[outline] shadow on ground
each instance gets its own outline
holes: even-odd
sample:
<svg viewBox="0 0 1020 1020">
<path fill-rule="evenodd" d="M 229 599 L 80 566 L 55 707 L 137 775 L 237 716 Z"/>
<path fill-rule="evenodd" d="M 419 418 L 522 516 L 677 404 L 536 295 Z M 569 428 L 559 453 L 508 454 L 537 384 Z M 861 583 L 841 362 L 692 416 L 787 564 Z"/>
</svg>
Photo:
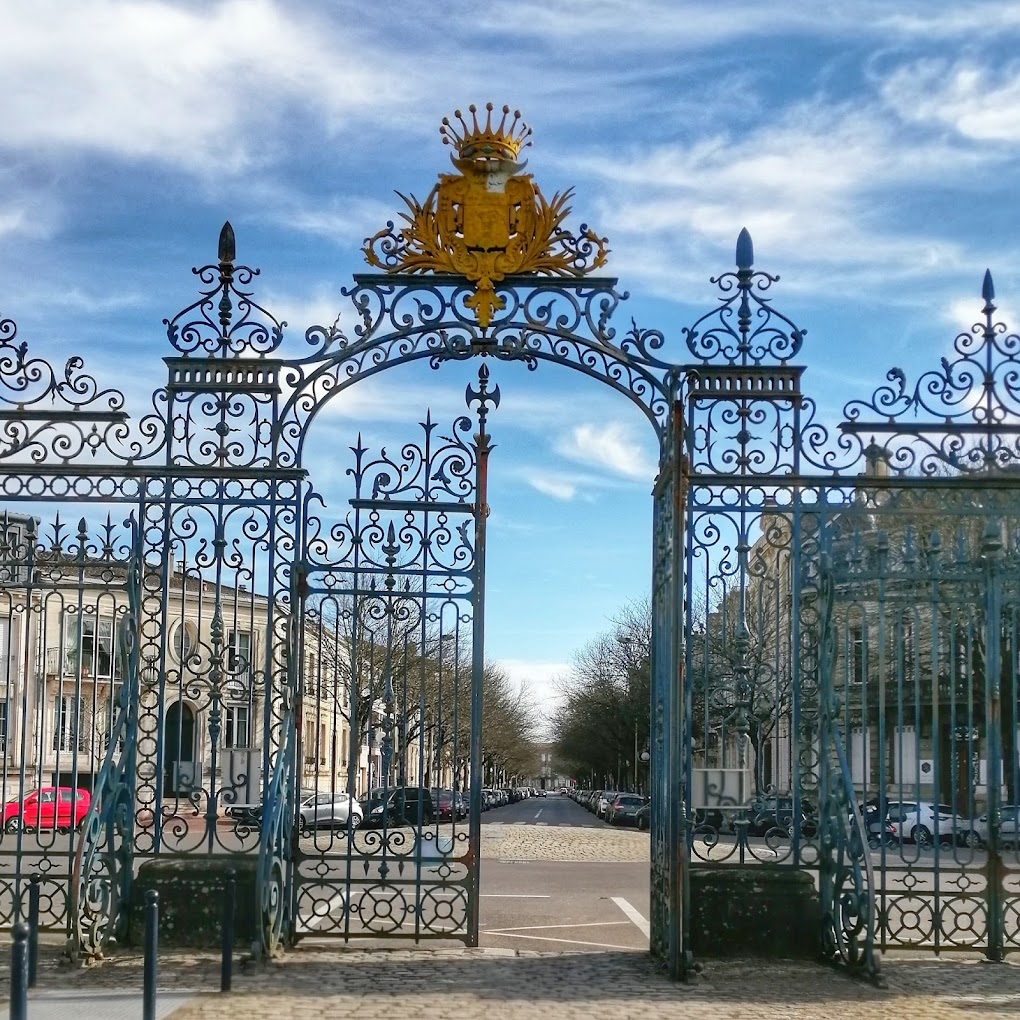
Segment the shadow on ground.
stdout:
<svg viewBox="0 0 1020 1020">
<path fill-rule="evenodd" d="M 399 1001 L 471 1003 L 484 1015 L 496 1016 L 519 1005 L 547 1004 L 552 1016 L 568 1005 L 591 1016 L 608 1015 L 625 1004 L 666 1011 L 657 1015 L 695 1015 L 727 1005 L 755 1012 L 775 1008 L 775 1015 L 822 1016 L 846 1010 L 853 1015 L 913 1015 L 924 1004 L 923 1015 L 959 1015 L 967 1010 L 984 1015 L 1017 1015 L 1020 1010 L 1020 966 L 985 964 L 975 958 L 948 960 L 885 959 L 882 971 L 888 986 L 883 990 L 827 965 L 786 961 L 706 961 L 699 982 L 678 985 L 662 975 L 646 953 L 542 953 L 489 950 L 365 949 L 307 946 L 266 965 L 238 964 L 231 999 L 240 1016 L 245 998 L 252 1001 L 251 1017 L 270 1015 L 282 999 L 335 1006 L 348 1002 L 382 1007 Z M 55 950 L 42 954 L 39 988 L 141 988 L 142 962 L 139 954 L 125 951 L 113 955 L 101 965 L 78 970 L 60 965 Z M 163 988 L 213 992 L 219 987 L 219 959 L 215 954 L 172 951 L 161 955 L 158 984 Z M 186 1010 L 182 1017 L 219 1015 L 210 1005 Z M 5 946 L 0 965 L 9 974 L 9 952 Z M 219 996 L 202 996 L 209 1005 Z"/>
</svg>

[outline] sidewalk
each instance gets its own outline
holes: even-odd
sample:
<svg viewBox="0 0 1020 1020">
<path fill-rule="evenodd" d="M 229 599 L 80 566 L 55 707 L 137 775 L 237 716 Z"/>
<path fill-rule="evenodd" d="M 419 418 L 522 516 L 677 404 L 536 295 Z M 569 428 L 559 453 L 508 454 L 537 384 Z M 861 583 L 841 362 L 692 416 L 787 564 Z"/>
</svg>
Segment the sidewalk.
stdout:
<svg viewBox="0 0 1020 1020">
<path fill-rule="evenodd" d="M 909 1018 L 965 1020 L 968 1011 L 986 1020 L 1020 1016 L 1020 965 L 987 965 L 976 959 L 886 959 L 883 970 L 888 986 L 881 990 L 820 965 L 772 961 L 707 962 L 701 981 L 690 986 L 672 983 L 658 973 L 646 953 L 557 954 L 486 950 L 367 950 L 304 946 L 266 967 L 235 971 L 233 992 L 218 993 L 218 958 L 213 954 L 167 952 L 160 959 L 160 1016 L 166 1020 L 323 1020 L 330 1017 L 419 1018 L 426 1020 L 611 1020 L 739 1018 L 743 1020 L 811 1020 L 844 1016 L 859 1020 L 903 1020 Z M 46 967 L 29 1004 L 29 1020 L 116 1020 L 141 1017 L 141 957 L 126 952 L 95 968 L 79 971 Z"/>
</svg>

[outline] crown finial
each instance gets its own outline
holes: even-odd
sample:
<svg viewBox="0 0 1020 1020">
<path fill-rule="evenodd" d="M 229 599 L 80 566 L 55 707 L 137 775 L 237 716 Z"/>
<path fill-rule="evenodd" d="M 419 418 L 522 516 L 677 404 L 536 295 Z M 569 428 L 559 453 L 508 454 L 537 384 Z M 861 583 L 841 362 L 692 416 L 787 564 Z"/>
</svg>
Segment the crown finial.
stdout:
<svg viewBox="0 0 1020 1020">
<path fill-rule="evenodd" d="M 506 104 L 502 108 L 502 117 L 497 126 L 492 123 L 494 105 L 490 102 L 486 104 L 486 114 L 484 126 L 479 123 L 476 106 L 472 104 L 468 109 L 471 119 L 470 126 L 459 109 L 454 112 L 455 123 L 448 117 L 443 118 L 440 128 L 444 143 L 452 145 L 457 151 L 460 158 L 469 159 L 481 157 L 510 159 L 516 162 L 522 149 L 530 145 L 531 128 L 523 121 L 519 110 L 514 110 L 512 121 L 507 122 L 512 110 Z"/>
</svg>

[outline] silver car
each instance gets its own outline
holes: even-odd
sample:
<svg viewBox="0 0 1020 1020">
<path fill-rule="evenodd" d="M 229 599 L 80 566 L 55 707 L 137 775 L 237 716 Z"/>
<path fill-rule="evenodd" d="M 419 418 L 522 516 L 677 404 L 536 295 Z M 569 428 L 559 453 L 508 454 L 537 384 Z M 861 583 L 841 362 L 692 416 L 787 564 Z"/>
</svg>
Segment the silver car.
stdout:
<svg viewBox="0 0 1020 1020">
<path fill-rule="evenodd" d="M 999 846 L 1003 849 L 1011 848 L 1020 850 L 1020 807 L 1014 806 L 1004 806 L 1001 811 Z M 987 844 L 988 840 L 988 817 L 987 813 L 977 818 L 974 823 L 974 828 L 980 836 L 982 843 Z"/>
<path fill-rule="evenodd" d="M 360 804 L 345 791 L 312 791 L 302 795 L 299 810 L 302 826 L 306 829 L 331 828 L 343 828 L 347 826 L 349 818 L 353 817 L 353 824 L 356 828 L 362 823 L 363 813 Z"/>
</svg>

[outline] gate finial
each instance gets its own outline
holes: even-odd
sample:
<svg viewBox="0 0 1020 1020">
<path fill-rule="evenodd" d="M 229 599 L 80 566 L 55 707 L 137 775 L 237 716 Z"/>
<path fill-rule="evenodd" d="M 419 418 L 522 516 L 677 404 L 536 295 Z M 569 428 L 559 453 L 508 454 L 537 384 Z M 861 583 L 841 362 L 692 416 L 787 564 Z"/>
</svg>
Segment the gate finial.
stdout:
<svg viewBox="0 0 1020 1020">
<path fill-rule="evenodd" d="M 994 300 L 995 294 L 993 281 L 990 269 L 986 269 L 983 280 L 982 291 L 982 298 L 986 303 L 990 303 Z"/>
<path fill-rule="evenodd" d="M 752 269 L 754 260 L 752 237 L 745 226 L 740 232 L 737 239 L 736 246 L 735 260 L 737 269 L 745 271 Z"/>
<path fill-rule="evenodd" d="M 218 244 L 218 260 L 222 263 L 232 263 L 236 257 L 236 244 L 235 235 L 230 221 L 225 221 L 221 229 Z"/>
</svg>

